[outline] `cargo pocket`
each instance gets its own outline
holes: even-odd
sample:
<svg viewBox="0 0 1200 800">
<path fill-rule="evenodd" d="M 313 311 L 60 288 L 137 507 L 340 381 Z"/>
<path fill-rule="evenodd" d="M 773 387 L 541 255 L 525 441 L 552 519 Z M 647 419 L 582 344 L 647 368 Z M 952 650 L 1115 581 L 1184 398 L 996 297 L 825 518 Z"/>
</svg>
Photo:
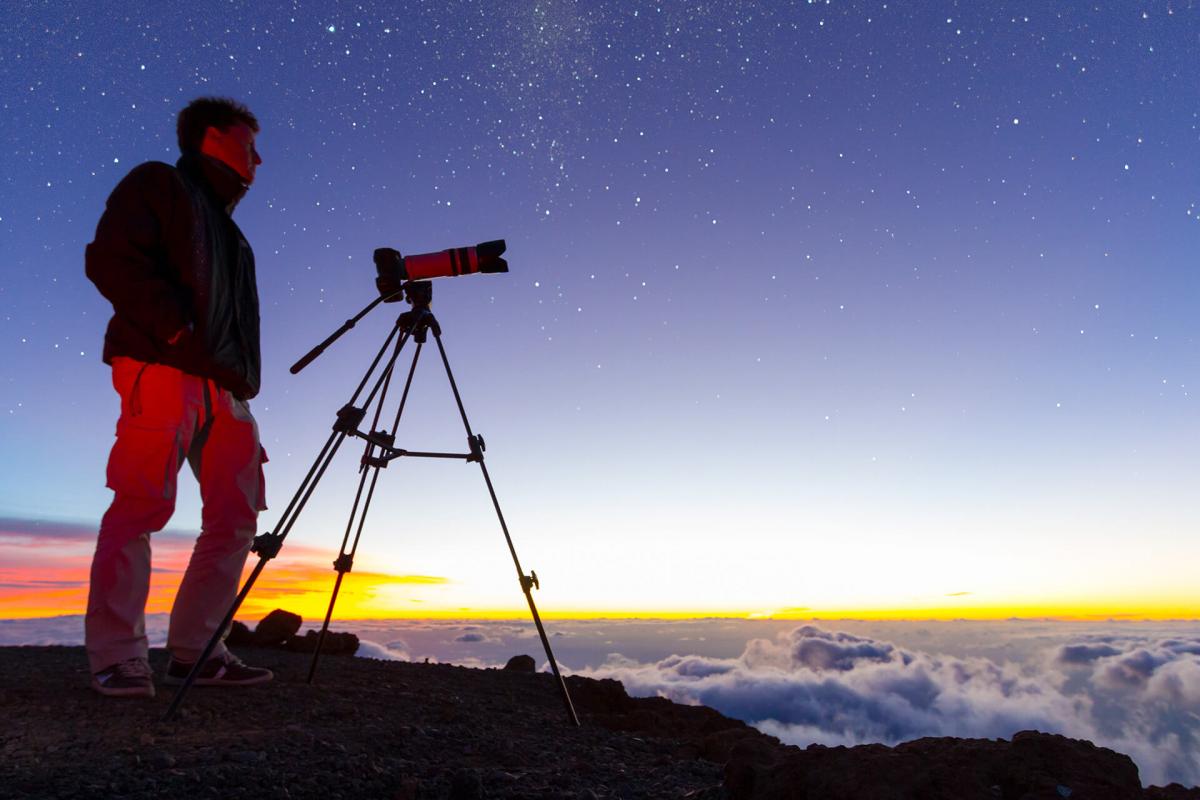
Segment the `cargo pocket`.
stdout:
<svg viewBox="0 0 1200 800">
<path fill-rule="evenodd" d="M 174 500 L 176 492 L 176 478 L 180 464 L 178 432 L 174 429 L 143 427 L 122 420 L 118 425 L 116 441 L 110 453 L 107 468 L 107 486 L 115 492 L 137 497 Z"/>
<path fill-rule="evenodd" d="M 258 491 L 256 501 L 256 510 L 259 511 L 267 510 L 265 491 L 265 475 L 263 465 L 269 461 L 266 451 L 260 444 L 260 452 L 258 470 Z"/>
</svg>

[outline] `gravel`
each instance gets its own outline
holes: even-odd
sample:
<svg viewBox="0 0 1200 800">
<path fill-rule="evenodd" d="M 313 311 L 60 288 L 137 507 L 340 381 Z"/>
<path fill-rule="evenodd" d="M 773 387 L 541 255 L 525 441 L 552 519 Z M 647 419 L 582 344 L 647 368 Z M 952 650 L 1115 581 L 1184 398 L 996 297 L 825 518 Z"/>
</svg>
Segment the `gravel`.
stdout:
<svg viewBox="0 0 1200 800">
<path fill-rule="evenodd" d="M 162 721 L 174 691 L 160 684 L 156 698 L 106 698 L 91 691 L 84 650 L 78 647 L 0 647 L 0 705 L 5 717 L 0 734 L 0 798 L 253 798 L 259 800 L 363 798 L 481 800 L 485 798 L 694 798 L 702 800 L 725 798 L 720 764 L 700 758 L 680 740 L 608 730 L 581 708 L 582 727 L 569 726 L 552 677 L 545 675 L 344 657 L 323 658 L 314 685 L 306 684 L 309 656 L 277 650 L 239 649 L 244 661 L 276 671 L 274 683 L 250 688 L 195 688 L 173 721 Z M 152 650 L 151 662 L 159 676 L 165 667 L 166 653 Z"/>
</svg>

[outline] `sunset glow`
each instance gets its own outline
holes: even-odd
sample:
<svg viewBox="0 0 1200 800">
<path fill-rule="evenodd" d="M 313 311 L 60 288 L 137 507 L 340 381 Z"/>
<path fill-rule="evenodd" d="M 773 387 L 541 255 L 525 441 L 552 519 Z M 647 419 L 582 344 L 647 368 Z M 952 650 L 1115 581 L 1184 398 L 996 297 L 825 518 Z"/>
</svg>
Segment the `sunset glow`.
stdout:
<svg viewBox="0 0 1200 800">
<path fill-rule="evenodd" d="M 1023 602 L 980 599 L 969 593 L 956 593 L 937 604 L 888 607 L 817 605 L 800 608 L 754 609 L 691 604 L 681 607 L 640 607 L 611 602 L 593 606 L 551 606 L 542 613 L 547 619 L 671 619 L 716 618 L 793 620 L 838 619 L 885 620 L 916 619 L 942 620 L 965 619 L 1152 620 L 1197 619 L 1200 610 L 1186 593 L 1164 591 L 1103 598 L 1029 598 Z M 24 618 L 78 614 L 86 608 L 88 568 L 93 545 L 85 528 L 60 525 L 57 537 L 36 530 L 28 533 L 16 532 L 10 522 L 0 534 L 0 618 Z M 529 615 L 514 585 L 514 602 L 472 606 L 456 604 L 453 577 L 394 574 L 368 570 L 353 570 L 343 582 L 336 607 L 338 619 L 524 619 Z M 238 616 L 252 621 L 281 606 L 311 621 L 324 619 L 336 574 L 330 565 L 336 553 L 300 546 L 269 563 Z M 154 536 L 154 570 L 147 612 L 168 612 L 192 546 L 192 536 L 175 532 Z M 252 556 L 246 568 L 247 574 L 257 560 Z"/>
</svg>

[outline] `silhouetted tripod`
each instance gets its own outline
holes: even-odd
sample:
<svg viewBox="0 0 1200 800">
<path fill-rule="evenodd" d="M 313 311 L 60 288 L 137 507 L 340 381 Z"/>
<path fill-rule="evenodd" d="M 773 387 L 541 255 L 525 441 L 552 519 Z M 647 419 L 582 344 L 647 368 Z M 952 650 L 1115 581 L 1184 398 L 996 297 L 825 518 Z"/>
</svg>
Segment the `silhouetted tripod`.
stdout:
<svg viewBox="0 0 1200 800">
<path fill-rule="evenodd" d="M 521 566 L 484 461 L 484 438 L 472 432 L 441 338 L 441 327 L 430 310 L 432 287 L 428 281 L 407 282 L 400 288 L 412 308 L 400 315 L 348 403 L 338 411 L 332 433 L 288 505 L 274 531 L 256 536 L 251 550 L 260 557 L 223 620 L 172 701 L 164 719 L 172 718 L 269 560 L 275 557 L 345 438 L 352 435 L 367 442 L 360 463 L 360 481 L 337 559 L 333 563 L 337 574 L 331 598 L 307 678 L 312 682 L 343 578 L 350 571 L 381 469 L 399 457 L 458 459 L 479 464 L 524 593 L 571 723 L 579 725 L 571 699 L 554 657 L 532 595 L 532 588 L 540 588 L 536 572 L 525 574 Z M 469 453 L 453 453 L 409 451 L 395 446 L 395 435 L 408 398 L 415 370 L 429 331 L 433 335 L 466 431 Z M 390 431 L 378 429 L 383 407 L 400 351 L 410 339 L 417 342 L 400 401 Z M 291 367 L 293 375 L 305 367 L 379 303 L 396 297 L 379 297 Z M 391 354 L 361 406 L 355 405 L 395 338 L 396 342 Z M 372 405 L 374 409 L 370 429 L 364 432 L 360 427 Z"/>
</svg>

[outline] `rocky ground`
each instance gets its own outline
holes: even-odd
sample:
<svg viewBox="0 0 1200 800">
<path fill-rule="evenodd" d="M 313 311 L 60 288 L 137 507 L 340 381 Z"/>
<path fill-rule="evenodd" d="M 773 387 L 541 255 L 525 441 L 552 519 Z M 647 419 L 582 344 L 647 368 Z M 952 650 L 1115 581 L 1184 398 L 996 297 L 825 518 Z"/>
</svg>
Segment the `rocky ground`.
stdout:
<svg viewBox="0 0 1200 800">
<path fill-rule="evenodd" d="M 173 691 L 161 686 L 156 699 L 103 698 L 90 690 L 83 648 L 67 647 L 0 647 L 0 798 L 298 798 L 473 799 L 478 798 L 897 798 L 1200 798 L 1200 789 L 1142 789 L 1129 758 L 1082 742 L 1031 732 L 1006 740 L 925 739 L 891 748 L 872 746 L 853 748 L 792 748 L 707 708 L 678 705 L 662 699 L 630 699 L 618 682 L 571 678 L 569 682 L 583 725 L 569 726 L 552 678 L 548 675 L 331 656 L 322 660 L 315 685 L 305 683 L 310 656 L 288 650 L 240 648 L 244 660 L 276 670 L 276 682 L 252 689 L 194 689 L 177 720 L 162 721 Z M 165 653 L 154 651 L 151 660 L 161 675 Z"/>
</svg>

